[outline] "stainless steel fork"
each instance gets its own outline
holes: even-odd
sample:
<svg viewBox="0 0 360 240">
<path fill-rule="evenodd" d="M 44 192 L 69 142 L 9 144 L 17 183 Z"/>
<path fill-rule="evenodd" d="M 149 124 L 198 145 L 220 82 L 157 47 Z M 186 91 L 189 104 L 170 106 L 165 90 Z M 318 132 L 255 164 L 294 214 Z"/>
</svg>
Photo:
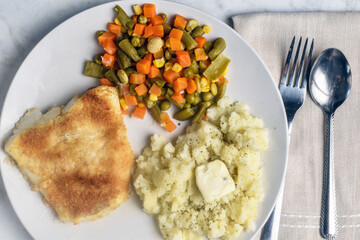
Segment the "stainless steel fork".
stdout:
<svg viewBox="0 0 360 240">
<path fill-rule="evenodd" d="M 314 39 L 312 41 L 307 58 L 307 64 L 304 64 L 305 60 L 306 51 L 308 43 L 308 39 L 306 39 L 299 64 L 297 63 L 302 41 L 302 37 L 300 37 L 294 60 L 291 67 L 290 64 L 295 41 L 295 35 L 292 41 L 290 47 L 283 70 L 279 88 L 283 101 L 286 113 L 288 125 L 288 143 L 290 140 L 292 122 L 296 112 L 303 105 L 306 96 L 307 82 L 310 73 L 311 61 L 314 43 Z M 274 209 L 262 230 L 260 240 L 274 240 L 278 239 L 278 234 L 280 219 L 283 195 L 283 186 L 281 186 L 281 191 Z M 290 66 L 291 68 L 290 74 L 289 72 Z M 306 66 L 304 70 L 302 67 Z"/>
</svg>

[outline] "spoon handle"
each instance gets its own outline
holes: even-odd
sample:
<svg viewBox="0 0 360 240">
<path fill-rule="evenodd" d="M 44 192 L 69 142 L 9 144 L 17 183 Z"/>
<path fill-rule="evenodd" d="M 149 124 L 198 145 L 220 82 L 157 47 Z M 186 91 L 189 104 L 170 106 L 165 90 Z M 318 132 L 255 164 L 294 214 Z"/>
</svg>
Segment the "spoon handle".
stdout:
<svg viewBox="0 0 360 240">
<path fill-rule="evenodd" d="M 335 186 L 334 161 L 334 113 L 325 113 L 325 147 L 323 181 L 322 204 L 321 208 L 320 229 L 320 233 L 322 238 L 326 239 L 330 238 L 331 239 L 337 236 L 337 218 Z"/>
</svg>

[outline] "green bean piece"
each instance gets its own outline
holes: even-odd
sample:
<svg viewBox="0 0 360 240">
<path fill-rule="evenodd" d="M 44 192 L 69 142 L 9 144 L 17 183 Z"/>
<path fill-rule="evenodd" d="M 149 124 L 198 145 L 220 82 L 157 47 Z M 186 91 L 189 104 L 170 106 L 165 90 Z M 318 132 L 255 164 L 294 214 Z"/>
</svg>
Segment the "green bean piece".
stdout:
<svg viewBox="0 0 360 240">
<path fill-rule="evenodd" d="M 107 31 L 101 30 L 99 31 L 98 32 L 97 30 L 96 35 L 98 38 L 106 32 Z"/>
<path fill-rule="evenodd" d="M 124 95 L 122 93 L 122 88 L 121 84 L 119 85 L 117 85 L 117 88 L 119 95 L 120 96 Z"/>
<path fill-rule="evenodd" d="M 216 57 L 216 58 L 206 69 L 203 73 L 204 76 L 211 80 L 215 80 L 219 79 L 226 69 L 230 62 L 230 59 L 229 59 L 222 54 L 221 54 Z"/>
<path fill-rule="evenodd" d="M 211 83 L 210 88 L 211 93 L 215 96 L 216 96 L 218 92 L 218 88 L 216 83 L 212 82 L 214 83 Z"/>
<path fill-rule="evenodd" d="M 224 51 L 226 47 L 226 43 L 224 39 L 222 38 L 218 38 L 214 43 L 212 50 L 208 53 L 208 55 L 211 61 L 216 60 L 214 59 Z"/>
<path fill-rule="evenodd" d="M 200 36 L 204 35 L 205 32 L 203 30 L 203 28 L 202 28 L 200 26 L 196 27 L 191 33 L 191 37 L 193 38 L 197 38 L 195 37 Z"/>
<path fill-rule="evenodd" d="M 126 33 L 128 29 L 126 27 L 122 26 L 121 29 L 121 33 L 124 34 Z"/>
<path fill-rule="evenodd" d="M 173 117 L 175 119 L 180 121 L 184 121 L 189 119 L 195 115 L 195 111 L 191 108 L 185 108 L 185 109 L 176 113 Z"/>
<path fill-rule="evenodd" d="M 192 60 L 191 63 L 192 64 L 188 67 L 191 68 L 194 74 L 199 74 L 199 66 L 197 62 L 195 61 L 197 60 Z"/>
<path fill-rule="evenodd" d="M 118 43 L 124 39 L 124 34 L 121 34 L 117 35 L 116 41 L 116 45 L 118 45 Z"/>
<path fill-rule="evenodd" d="M 134 68 L 128 67 L 130 68 L 127 68 L 124 70 L 129 78 L 130 74 L 134 73 L 138 73 L 137 72 Z"/>
<path fill-rule="evenodd" d="M 95 63 L 100 64 L 101 66 L 102 62 L 102 54 L 97 54 L 94 59 Z"/>
<path fill-rule="evenodd" d="M 201 100 L 201 98 L 197 95 L 195 95 L 195 98 L 193 103 L 192 103 L 194 106 L 199 104 Z"/>
<path fill-rule="evenodd" d="M 154 102 L 155 104 L 150 108 L 148 108 L 148 109 L 150 113 L 157 122 L 161 124 L 161 114 L 162 112 L 158 104 Z"/>
<path fill-rule="evenodd" d="M 163 88 L 166 83 L 166 81 L 158 77 L 154 78 L 152 80 L 159 88 Z"/>
<path fill-rule="evenodd" d="M 184 109 L 191 108 L 191 104 L 186 102 L 184 105 L 183 109 L 184 107 Z"/>
<path fill-rule="evenodd" d="M 200 83 L 201 79 L 199 75 L 197 75 L 197 77 L 196 75 L 194 79 L 196 83 L 196 93 L 199 93 L 197 94 L 201 93 L 201 84 Z"/>
<path fill-rule="evenodd" d="M 210 53 L 208 52 L 211 51 L 213 45 L 212 42 L 208 41 L 207 41 L 204 45 L 203 47 L 206 53 Z"/>
<path fill-rule="evenodd" d="M 130 67 L 131 67 L 132 64 L 131 59 L 127 56 L 125 52 L 124 52 L 120 49 L 118 49 L 117 52 L 117 56 L 116 60 L 118 63 L 120 68 L 122 69 L 126 69 Z"/>
<path fill-rule="evenodd" d="M 141 24 L 146 24 L 148 20 L 144 15 L 139 15 L 138 18 L 138 22 Z"/>
<path fill-rule="evenodd" d="M 124 39 L 118 44 L 120 48 L 120 49 L 124 51 L 133 61 L 137 62 L 141 60 L 141 59 L 136 50 L 132 45 L 128 39 Z"/>
<path fill-rule="evenodd" d="M 165 58 L 166 60 L 170 60 L 172 58 L 172 54 L 170 52 L 168 48 L 165 52 Z"/>
<path fill-rule="evenodd" d="M 140 38 L 137 36 L 133 36 L 131 40 L 131 44 L 135 47 L 139 47 L 140 45 Z"/>
<path fill-rule="evenodd" d="M 148 52 L 146 45 L 145 45 L 141 47 L 137 50 L 138 55 L 139 55 L 142 59 Z"/>
<path fill-rule="evenodd" d="M 164 34 L 167 35 L 168 35 L 172 29 L 172 28 L 169 24 L 165 23 L 163 24 Z"/>
<path fill-rule="evenodd" d="M 198 20 L 194 19 L 192 19 L 188 21 L 185 28 L 186 31 L 190 32 L 196 28 L 199 24 Z"/>
<path fill-rule="evenodd" d="M 134 95 L 138 95 L 137 94 L 135 90 L 135 88 L 138 86 L 135 84 L 130 84 L 129 89 L 130 94 Z"/>
<path fill-rule="evenodd" d="M 165 88 L 161 88 L 161 96 L 165 96 L 166 92 L 166 89 Z"/>
<path fill-rule="evenodd" d="M 199 67 L 202 74 L 205 70 L 206 70 L 208 66 L 206 65 L 204 61 L 200 61 L 199 63 Z"/>
<path fill-rule="evenodd" d="M 192 104 L 194 103 L 195 99 L 195 95 L 193 94 L 190 94 L 186 95 L 186 102 Z"/>
<path fill-rule="evenodd" d="M 145 96 L 143 99 L 145 106 L 150 109 L 151 108 L 157 103 L 152 101 L 151 101 L 148 96 Z"/>
<path fill-rule="evenodd" d="M 116 7 L 114 9 L 118 15 L 119 16 L 117 16 L 120 21 L 122 26 L 128 28 L 128 29 L 132 29 L 134 27 L 135 23 L 126 13 L 119 5 L 116 5 Z"/>
<path fill-rule="evenodd" d="M 185 68 L 183 73 L 186 78 L 190 78 L 194 76 L 194 74 L 193 70 L 189 67 L 187 68 Z"/>
<path fill-rule="evenodd" d="M 121 85 L 120 82 L 120 81 L 115 72 L 114 69 L 112 69 L 108 70 L 105 74 L 105 77 L 113 83 L 117 85 Z"/>
<path fill-rule="evenodd" d="M 179 28 L 179 29 L 184 32 L 183 33 L 181 40 L 184 44 L 187 49 L 190 50 L 191 50 L 197 47 L 198 44 L 197 43 L 193 38 L 193 37 L 189 36 L 191 35 L 183 29 L 181 28 Z"/>
<path fill-rule="evenodd" d="M 211 100 L 213 96 L 211 92 L 204 92 L 202 97 L 204 101 L 208 102 L 209 101 Z"/>
<path fill-rule="evenodd" d="M 166 14 L 165 13 L 161 13 L 160 15 L 160 17 L 161 15 L 164 20 L 165 23 L 167 20 L 168 19 Z"/>
<path fill-rule="evenodd" d="M 174 93 L 174 91 L 169 88 L 168 89 L 166 95 L 165 93 L 165 98 L 173 104 L 180 109 L 183 109 L 185 103 L 180 103 L 176 101 L 171 97 Z"/>
<path fill-rule="evenodd" d="M 101 65 L 98 64 L 91 61 L 88 61 L 85 68 L 84 73 L 86 76 L 98 78 L 104 77 L 104 72 L 105 68 Z"/>
<path fill-rule="evenodd" d="M 200 123 L 207 109 L 208 108 L 212 105 L 211 104 L 210 102 L 203 102 L 199 104 L 201 105 L 200 106 L 198 111 L 194 117 L 193 120 L 194 123 Z"/>
<path fill-rule="evenodd" d="M 163 101 L 160 106 L 162 111 L 166 111 L 170 109 L 171 105 L 172 104 L 168 101 Z"/>
<path fill-rule="evenodd" d="M 218 92 L 215 98 L 215 102 L 218 102 L 225 94 L 227 86 L 227 81 L 224 77 L 224 79 L 218 86 Z"/>
<path fill-rule="evenodd" d="M 146 85 L 148 89 L 150 89 L 152 85 L 151 81 L 145 81 L 145 85 Z"/>
<path fill-rule="evenodd" d="M 139 47 L 140 47 L 144 46 L 146 42 L 146 38 L 142 37 L 141 36 L 140 41 Z"/>
<path fill-rule="evenodd" d="M 121 69 L 117 71 L 117 75 L 120 80 L 121 83 L 123 84 L 127 84 L 129 81 L 128 75 L 126 73 L 123 69 Z"/>
</svg>

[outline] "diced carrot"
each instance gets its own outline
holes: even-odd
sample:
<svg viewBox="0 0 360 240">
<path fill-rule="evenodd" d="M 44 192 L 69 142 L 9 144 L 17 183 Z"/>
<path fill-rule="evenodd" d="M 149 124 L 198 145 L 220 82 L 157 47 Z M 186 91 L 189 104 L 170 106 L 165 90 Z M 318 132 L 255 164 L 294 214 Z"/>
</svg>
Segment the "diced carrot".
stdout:
<svg viewBox="0 0 360 240">
<path fill-rule="evenodd" d="M 145 75 L 141 73 L 134 73 L 130 74 L 130 83 L 135 84 L 141 84 L 145 83 Z"/>
<path fill-rule="evenodd" d="M 177 51 L 176 54 L 178 63 L 183 67 L 189 67 L 191 65 L 191 61 L 189 53 L 186 51 L 180 50 L 182 51 Z"/>
<path fill-rule="evenodd" d="M 148 77 L 150 78 L 154 78 L 158 76 L 160 74 L 160 70 L 159 69 L 154 66 L 156 65 L 151 65 L 150 70 L 149 74 L 148 72 Z"/>
<path fill-rule="evenodd" d="M 115 36 L 117 35 L 111 32 L 106 32 L 103 34 L 98 38 L 100 46 L 101 45 L 103 45 L 103 43 L 106 39 L 107 40 L 115 41 L 117 36 Z"/>
<path fill-rule="evenodd" d="M 144 4 L 143 9 L 144 12 L 144 16 L 148 18 L 152 18 L 155 17 L 156 13 L 156 6 L 153 4 Z"/>
<path fill-rule="evenodd" d="M 150 60 L 143 58 L 145 59 L 141 59 L 136 65 L 137 72 L 145 74 L 148 74 L 150 72 L 151 62 L 152 61 L 148 61 Z"/>
<path fill-rule="evenodd" d="M 137 105 L 137 99 L 135 95 L 131 95 L 127 96 L 124 96 L 124 99 L 127 106 L 130 106 Z"/>
<path fill-rule="evenodd" d="M 102 45 L 104 49 L 108 54 L 112 55 L 116 52 L 117 48 L 114 42 L 110 40 L 106 40 L 102 43 L 104 44 Z"/>
<path fill-rule="evenodd" d="M 169 36 L 171 38 L 173 38 L 181 40 L 183 33 L 181 30 L 174 28 L 173 28 L 170 33 Z"/>
<path fill-rule="evenodd" d="M 108 30 L 113 33 L 117 35 L 121 34 L 121 26 L 118 25 L 113 23 L 108 23 Z"/>
<path fill-rule="evenodd" d="M 202 118 L 202 120 L 206 121 L 208 119 L 205 113 Z"/>
<path fill-rule="evenodd" d="M 164 72 L 163 75 L 164 79 L 170 84 L 174 84 L 173 83 L 176 79 L 180 77 L 180 74 L 176 72 L 171 69 L 168 69 L 170 70 Z"/>
<path fill-rule="evenodd" d="M 139 86 L 135 87 L 135 92 L 136 90 L 137 95 L 141 96 L 147 93 L 147 88 L 145 84 L 140 84 Z"/>
<path fill-rule="evenodd" d="M 170 47 L 172 51 L 178 51 L 182 50 L 181 47 L 181 40 L 173 38 L 169 38 Z"/>
<path fill-rule="evenodd" d="M 121 106 L 121 114 L 124 115 L 128 115 L 130 112 L 128 107 L 125 111 Z"/>
<path fill-rule="evenodd" d="M 141 24 L 137 23 L 134 28 L 133 33 L 137 35 L 143 35 L 145 30 L 146 25 L 145 24 Z"/>
<path fill-rule="evenodd" d="M 100 78 L 100 84 L 106 86 L 114 86 L 114 85 L 111 81 L 106 78 Z"/>
<path fill-rule="evenodd" d="M 185 99 L 184 98 L 179 92 L 175 92 L 172 96 L 172 100 L 173 99 L 179 103 L 183 103 Z"/>
<path fill-rule="evenodd" d="M 132 115 L 132 117 L 136 117 L 140 119 L 144 119 L 146 112 L 146 108 L 145 106 L 143 107 L 136 107 Z"/>
<path fill-rule="evenodd" d="M 149 25 L 145 27 L 144 36 L 146 38 L 147 38 L 153 35 L 153 29 L 151 24 L 149 24 Z"/>
<path fill-rule="evenodd" d="M 196 61 L 206 60 L 207 58 L 207 56 L 205 50 L 202 48 L 197 48 L 194 50 L 195 56 Z"/>
<path fill-rule="evenodd" d="M 102 64 L 106 66 L 112 67 L 113 66 L 115 61 L 115 57 L 114 56 L 107 53 L 106 52 L 102 58 Z"/>
<path fill-rule="evenodd" d="M 187 86 L 186 90 L 188 94 L 191 94 L 195 92 L 197 88 L 196 83 L 194 80 L 190 79 L 189 79 L 187 83 L 188 83 Z"/>
<path fill-rule="evenodd" d="M 198 48 L 203 48 L 203 47 L 206 42 L 206 38 L 201 36 L 197 36 L 197 38 L 196 36 L 194 40 L 198 43 L 197 49 Z"/>
<path fill-rule="evenodd" d="M 184 17 L 178 14 L 177 14 L 174 21 L 174 27 L 178 28 L 182 28 L 185 29 L 186 25 L 188 20 Z"/>
<path fill-rule="evenodd" d="M 138 19 L 138 16 L 136 15 L 134 15 L 131 17 L 134 22 L 137 23 Z"/>
<path fill-rule="evenodd" d="M 122 92 L 123 96 L 130 95 L 131 95 L 129 91 L 129 84 L 123 84 L 122 87 Z"/>
<path fill-rule="evenodd" d="M 162 92 L 160 88 L 154 83 L 153 84 L 149 91 L 150 94 L 153 94 L 157 96 L 160 96 Z"/>
<path fill-rule="evenodd" d="M 160 118 L 160 120 L 161 118 L 160 123 L 163 124 L 167 122 L 170 121 L 170 118 L 167 112 L 161 112 Z"/>
<path fill-rule="evenodd" d="M 164 127 L 168 132 L 172 132 L 173 131 L 177 128 L 175 124 L 171 121 L 167 121 L 164 126 Z"/>
<path fill-rule="evenodd" d="M 152 26 L 153 32 L 153 36 L 156 37 L 164 37 L 164 32 L 163 25 L 155 25 L 157 26 Z"/>
<path fill-rule="evenodd" d="M 174 81 L 173 86 L 173 88 L 175 92 L 179 92 L 184 90 L 186 89 L 188 84 L 187 83 L 187 79 L 185 78 L 178 78 Z"/>
<path fill-rule="evenodd" d="M 159 59 L 163 57 L 164 55 L 163 48 L 161 48 L 161 50 L 153 54 L 153 55 L 155 59 Z"/>
<path fill-rule="evenodd" d="M 154 26 L 156 25 L 160 25 L 164 23 L 164 18 L 160 15 L 159 15 L 152 17 L 150 20 L 151 24 Z"/>
<path fill-rule="evenodd" d="M 151 62 L 153 61 L 153 55 L 151 53 L 147 53 L 144 57 L 143 59 L 144 59 Z"/>
<path fill-rule="evenodd" d="M 158 96 L 158 101 L 161 101 L 166 100 L 165 96 L 160 96 L 162 95 Z"/>
</svg>

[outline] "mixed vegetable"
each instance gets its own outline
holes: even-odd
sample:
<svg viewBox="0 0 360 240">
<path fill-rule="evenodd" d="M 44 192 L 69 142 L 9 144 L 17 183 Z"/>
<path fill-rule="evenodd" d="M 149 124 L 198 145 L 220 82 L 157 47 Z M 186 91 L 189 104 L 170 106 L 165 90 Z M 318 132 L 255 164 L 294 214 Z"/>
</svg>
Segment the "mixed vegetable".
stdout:
<svg viewBox="0 0 360 240">
<path fill-rule="evenodd" d="M 94 61 L 88 61 L 85 70 L 85 75 L 101 79 L 99 84 L 117 87 L 121 97 L 120 102 L 123 114 L 130 114 L 129 107 L 136 106 L 132 113 L 133 117 L 144 119 L 147 109 L 157 122 L 170 132 L 176 129 L 176 125 L 170 118 L 166 111 L 170 109 L 171 105 L 175 105 L 180 110 L 172 117 L 177 120 L 187 120 L 191 118 L 197 123 L 206 118 L 205 113 L 207 108 L 224 96 L 228 81 L 224 78 L 230 60 L 222 54 L 227 45 L 223 38 L 219 38 L 212 42 L 207 40 L 203 35 L 211 30 L 208 25 L 200 26 L 198 21 L 194 19 L 189 19 L 177 14 L 174 19 L 172 26 L 167 23 L 168 17 L 163 13 L 156 15 L 156 7 L 152 4 L 144 4 L 143 6 L 137 5 L 132 6 L 135 14 L 130 18 L 118 4 L 114 9 L 117 14 L 113 23 L 108 23 L 107 27 L 108 31 L 100 31 L 96 32 L 99 43 L 104 49 L 105 53 L 96 55 Z"/>
</svg>

